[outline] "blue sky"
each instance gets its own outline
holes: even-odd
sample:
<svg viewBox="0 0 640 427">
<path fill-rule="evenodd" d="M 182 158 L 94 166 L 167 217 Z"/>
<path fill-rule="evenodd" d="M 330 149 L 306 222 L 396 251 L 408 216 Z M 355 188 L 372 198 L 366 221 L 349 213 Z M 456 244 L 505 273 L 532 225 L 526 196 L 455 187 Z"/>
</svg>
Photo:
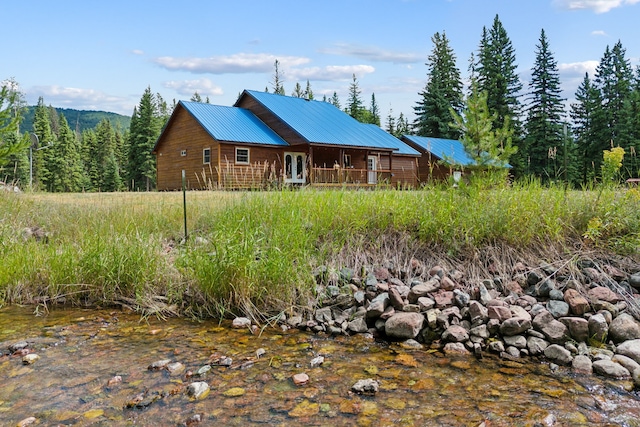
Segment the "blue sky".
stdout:
<svg viewBox="0 0 640 427">
<path fill-rule="evenodd" d="M 113 1 L 34 0 L 5 2 L 0 8 L 3 17 L 0 32 L 3 41 L 0 80 L 15 77 L 31 106 L 42 96 L 46 104 L 54 107 L 101 110 L 130 115 L 147 87 L 167 100 L 188 100 L 196 90 L 215 104 L 232 105 L 242 89 L 271 90 L 275 59 L 280 61 L 286 93 L 291 94 L 297 81 L 304 87 L 308 79 L 317 99 L 337 93 L 344 106 L 353 74 L 357 77 L 364 102 L 368 106 L 373 92 L 380 107 L 383 126 L 390 109 L 396 117 L 401 112 L 413 119 L 413 108 L 426 82 L 426 60 L 432 48 L 431 37 L 435 32 L 445 32 L 456 55 L 462 75 L 466 79 L 469 56 L 477 50 L 483 26 L 490 27 L 497 13 L 515 47 L 518 70 L 526 89 L 541 29 L 545 30 L 559 68 L 565 97 L 571 100 L 586 70 L 592 75 L 606 48 L 620 39 L 633 66 L 640 64 L 640 0 L 249 0 Z"/>
</svg>

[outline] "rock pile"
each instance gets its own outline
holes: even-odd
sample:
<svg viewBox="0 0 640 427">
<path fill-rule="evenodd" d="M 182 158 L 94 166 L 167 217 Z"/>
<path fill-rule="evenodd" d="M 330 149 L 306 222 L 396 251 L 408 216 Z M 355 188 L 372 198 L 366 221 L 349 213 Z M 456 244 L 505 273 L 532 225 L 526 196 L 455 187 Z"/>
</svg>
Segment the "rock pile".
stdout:
<svg viewBox="0 0 640 427">
<path fill-rule="evenodd" d="M 364 271 L 360 278 L 353 270 L 344 269 L 332 278 L 324 268 L 317 271 L 319 307 L 306 319 L 299 315 L 286 319 L 288 326 L 336 335 L 343 334 L 370 333 L 391 340 L 412 340 L 439 347 L 446 352 L 473 353 L 479 358 L 486 352 L 496 353 L 505 358 L 542 357 L 555 364 L 568 365 L 577 373 L 594 373 L 615 378 L 632 378 L 640 388 L 640 323 L 636 318 L 640 312 L 640 273 L 628 274 L 610 265 L 600 270 L 593 262 L 584 262 L 579 274 L 563 275 L 550 265 L 530 269 L 520 263 L 516 264 L 508 281 L 498 277 L 470 283 L 461 272 L 436 266 L 428 270 L 413 259 L 413 271 L 393 274 L 393 269 L 382 267 Z"/>
</svg>

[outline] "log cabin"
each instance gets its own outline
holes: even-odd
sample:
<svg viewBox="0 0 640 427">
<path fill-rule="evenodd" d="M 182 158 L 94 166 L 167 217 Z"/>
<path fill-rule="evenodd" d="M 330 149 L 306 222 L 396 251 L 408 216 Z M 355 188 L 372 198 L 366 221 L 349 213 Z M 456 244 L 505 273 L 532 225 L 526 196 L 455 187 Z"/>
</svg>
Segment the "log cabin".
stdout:
<svg viewBox="0 0 640 427">
<path fill-rule="evenodd" d="M 418 186 L 418 151 L 375 125 L 360 123 L 330 103 L 248 90 L 244 90 L 232 107 L 181 101 L 177 105 L 156 143 L 153 151 L 157 160 L 157 189 L 162 190 L 176 190 L 182 187 L 182 171 L 185 170 L 187 189 L 245 189 L 277 187 L 285 185 L 340 186 L 375 187 L 382 185 L 407 188 Z"/>
</svg>

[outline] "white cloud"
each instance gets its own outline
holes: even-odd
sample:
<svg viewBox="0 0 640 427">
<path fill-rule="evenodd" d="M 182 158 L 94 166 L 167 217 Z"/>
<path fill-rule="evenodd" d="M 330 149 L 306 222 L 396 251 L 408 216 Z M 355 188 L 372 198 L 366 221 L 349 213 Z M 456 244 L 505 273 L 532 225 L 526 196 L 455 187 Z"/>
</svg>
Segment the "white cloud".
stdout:
<svg viewBox="0 0 640 427">
<path fill-rule="evenodd" d="M 561 77 L 578 77 L 582 79 L 587 71 L 592 78 L 595 73 L 595 70 L 599 63 L 599 61 L 593 60 L 589 60 L 587 61 L 578 62 L 570 63 L 563 63 L 558 65 L 559 73 Z"/>
<path fill-rule="evenodd" d="M 283 68 L 302 65 L 310 62 L 310 58 L 291 56 L 279 56 L 271 54 L 261 54 L 239 53 L 234 55 L 224 56 L 217 56 L 206 58 L 193 57 L 189 58 L 181 58 L 165 56 L 154 59 L 155 63 L 168 70 L 177 71 L 185 71 L 195 73 L 208 73 L 215 74 L 268 72 L 273 70 L 274 63 L 277 59 Z"/>
<path fill-rule="evenodd" d="M 369 46 L 364 46 L 344 43 L 340 43 L 331 48 L 320 49 L 320 53 L 333 55 L 348 56 L 352 56 L 376 62 L 380 62 L 403 63 L 403 64 L 419 62 L 424 59 L 422 55 L 416 53 L 404 52 L 397 52 L 385 50 L 377 47 Z"/>
<path fill-rule="evenodd" d="M 640 2 L 640 0 L 554 0 L 554 4 L 558 7 L 570 10 L 579 10 L 586 9 L 593 10 L 597 14 L 609 12 L 612 9 L 628 5 L 632 5 Z"/>
<path fill-rule="evenodd" d="M 299 69 L 293 68 L 286 71 L 285 78 L 292 81 L 299 80 L 330 81 L 346 80 L 351 79 L 355 73 L 356 78 L 361 78 L 363 75 L 372 73 L 376 70 L 373 66 L 367 65 L 347 65 L 345 66 L 336 66 L 312 67 Z"/>
<path fill-rule="evenodd" d="M 562 96 L 568 100 L 568 104 L 574 101 L 575 93 L 584 80 L 585 74 L 588 73 L 591 80 L 594 78 L 596 68 L 600 62 L 592 59 L 587 61 L 568 63 L 563 63 L 558 65 L 559 76 L 562 86 Z"/>
<path fill-rule="evenodd" d="M 133 49 L 131 52 L 132 54 L 137 55 L 144 55 L 144 51 L 142 50 L 137 49 Z"/>
<path fill-rule="evenodd" d="M 26 91 L 29 103 L 36 104 L 38 99 L 42 97 L 46 105 L 54 105 L 61 108 L 69 108 L 85 110 L 111 111 L 126 115 L 131 115 L 133 108 L 136 104 L 136 101 L 123 97 L 109 95 L 97 90 L 68 87 L 64 87 L 56 85 L 50 86 L 35 86 L 30 88 Z"/>
<path fill-rule="evenodd" d="M 223 91 L 221 87 L 217 86 L 211 81 L 205 78 L 203 79 L 180 81 L 169 81 L 164 83 L 164 87 L 175 90 L 179 95 L 190 96 L 197 92 L 202 96 L 219 96 L 223 95 Z"/>
<path fill-rule="evenodd" d="M 607 36 L 607 33 L 605 31 L 601 30 L 596 30 L 591 32 L 591 35 L 598 36 Z"/>
</svg>

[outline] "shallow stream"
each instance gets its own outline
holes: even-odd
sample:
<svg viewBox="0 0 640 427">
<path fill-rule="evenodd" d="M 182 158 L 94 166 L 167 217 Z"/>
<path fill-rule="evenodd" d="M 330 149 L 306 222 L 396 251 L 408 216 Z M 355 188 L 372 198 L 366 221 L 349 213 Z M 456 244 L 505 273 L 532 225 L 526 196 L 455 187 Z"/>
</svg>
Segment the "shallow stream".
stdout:
<svg viewBox="0 0 640 427">
<path fill-rule="evenodd" d="M 539 360 L 505 361 L 488 355 L 479 361 L 472 357 L 452 357 L 427 349 L 411 349 L 361 336 L 335 338 L 270 328 L 254 335 L 247 329 L 236 330 L 225 323 L 153 318 L 142 320 L 139 315 L 110 310 L 57 309 L 38 317 L 32 308 L 11 307 L 0 310 L 0 426 L 13 426 L 28 419 L 38 426 L 186 426 L 235 425 L 428 426 L 640 426 L 640 396 L 630 382 L 609 380 L 593 376 L 574 376 L 564 367 L 552 371 L 548 364 Z M 356 381 L 370 378 L 380 381 L 380 391 L 372 396 L 356 395 L 349 390 Z M 29 342 L 29 350 L 40 357 L 33 364 L 25 365 L 20 354 L 9 355 L 8 346 L 21 341 Z M 186 393 L 188 383 L 205 380 L 210 386 L 210 393 L 197 401 Z M 149 365 L 162 359 L 183 364 L 172 374 L 167 370 L 149 371 Z M 310 377 L 306 385 L 295 385 L 292 376 L 303 372 Z M 312 368 L 311 360 L 322 355 L 325 363 Z M 195 374 L 206 364 L 212 369 L 202 375 Z"/>
</svg>

